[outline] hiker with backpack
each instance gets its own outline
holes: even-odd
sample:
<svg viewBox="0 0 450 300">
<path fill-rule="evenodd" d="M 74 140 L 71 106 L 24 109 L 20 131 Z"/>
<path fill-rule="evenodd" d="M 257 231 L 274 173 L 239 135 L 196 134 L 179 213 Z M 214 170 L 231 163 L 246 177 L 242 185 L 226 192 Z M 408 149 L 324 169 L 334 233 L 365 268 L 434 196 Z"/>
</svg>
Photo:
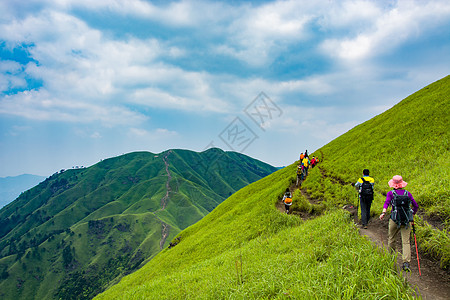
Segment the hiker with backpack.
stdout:
<svg viewBox="0 0 450 300">
<path fill-rule="evenodd" d="M 300 154 L 300 163 L 304 158 L 305 156 L 303 152 Z"/>
<path fill-rule="evenodd" d="M 363 169 L 363 177 L 359 178 L 357 182 L 352 185 L 358 190 L 361 210 L 361 217 L 362 227 L 367 230 L 367 225 L 370 218 L 370 212 L 371 206 L 374 196 L 373 188 L 374 184 L 374 179 L 368 175 L 370 174 L 369 169 Z"/>
<path fill-rule="evenodd" d="M 316 159 L 314 155 L 313 158 L 311 160 L 311 168 L 314 168 L 316 164 Z"/>
<path fill-rule="evenodd" d="M 404 188 L 407 184 L 400 175 L 396 175 L 387 183 L 393 190 L 388 192 L 383 207 L 382 213 L 379 218 L 383 219 L 389 206 L 392 206 L 392 209 L 389 221 L 388 238 L 388 250 L 395 252 L 395 238 L 400 230 L 402 241 L 402 249 L 403 271 L 410 271 L 411 252 L 410 245 L 410 240 L 411 226 L 409 226 L 412 221 L 413 224 L 413 217 L 416 213 L 418 209 L 418 205 L 411 193 L 405 190 Z"/>
<path fill-rule="evenodd" d="M 289 214 L 289 209 L 292 204 L 292 193 L 291 193 L 289 188 L 286 188 L 286 190 L 282 200 L 285 205 L 286 213 Z"/>
<path fill-rule="evenodd" d="M 303 169 L 302 171 L 302 166 L 300 163 L 297 167 L 297 179 L 296 186 L 299 186 L 300 181 L 303 180 L 302 175 Z"/>
<path fill-rule="evenodd" d="M 310 162 L 309 159 L 308 155 L 307 157 L 306 155 L 302 161 L 303 169 L 303 179 L 305 179 L 308 174 L 308 170 Z"/>
</svg>

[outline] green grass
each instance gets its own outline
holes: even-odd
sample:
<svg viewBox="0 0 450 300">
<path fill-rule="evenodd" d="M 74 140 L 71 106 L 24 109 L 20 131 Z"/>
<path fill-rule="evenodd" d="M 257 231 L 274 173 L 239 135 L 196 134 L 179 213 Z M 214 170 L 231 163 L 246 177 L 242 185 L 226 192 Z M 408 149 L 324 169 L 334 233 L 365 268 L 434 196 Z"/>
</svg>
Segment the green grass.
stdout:
<svg viewBox="0 0 450 300">
<path fill-rule="evenodd" d="M 417 234 L 419 244 L 424 251 L 441 260 L 441 265 L 445 268 L 450 267 L 450 240 L 449 236 L 450 208 L 449 174 L 450 166 L 449 137 L 448 123 L 450 125 L 450 75 L 406 98 L 391 109 L 356 127 L 318 150 L 312 154 L 323 158 L 318 168 L 313 169 L 303 186 L 318 198 L 324 198 L 333 205 L 349 203 L 357 204 L 357 193 L 348 183 L 355 182 L 361 176 L 364 168 L 370 169 L 371 175 L 375 180 L 375 196 L 372 212 L 373 217 L 381 212 L 386 193 L 390 190 L 387 182 L 395 175 L 401 175 L 408 183 L 407 190 L 411 192 L 420 207 L 419 214 L 416 218 L 419 224 Z M 420 217 L 438 216 L 443 221 L 443 230 L 429 230 Z"/>
<path fill-rule="evenodd" d="M 104 293 L 99 295 L 96 299 L 264 299 L 291 297 L 297 299 L 370 299 L 395 298 L 409 299 L 411 291 L 403 283 L 401 278 L 395 272 L 393 257 L 376 249 L 370 242 L 359 236 L 345 211 L 335 210 L 311 221 L 305 222 L 294 216 L 282 214 L 273 207 L 289 183 L 296 166 L 292 165 L 240 190 L 199 222 L 181 232 L 181 242 L 173 248 L 164 250 L 142 268 L 133 274 L 123 278 L 118 285 L 113 286 Z"/>
<path fill-rule="evenodd" d="M 348 214 L 338 208 L 347 203 L 357 204 L 357 195 L 350 183 L 355 182 L 365 168 L 369 168 L 376 181 L 373 215 L 378 215 L 389 188 L 386 184 L 393 175 L 400 174 L 409 182 L 408 189 L 418 201 L 423 215 L 439 214 L 444 220 L 448 220 L 449 195 L 448 190 L 449 149 L 448 140 L 450 77 L 446 77 L 409 97 L 386 112 L 356 127 L 313 153 L 322 158 L 319 168 L 313 168 L 302 186 L 312 198 L 320 200 L 320 211 L 325 210 L 322 216 L 305 222 L 295 216 L 281 213 L 274 208 L 284 191 L 294 180 L 297 165 L 293 164 L 238 191 L 200 221 L 179 233 L 181 241 L 176 247 L 162 251 L 137 272 L 123 278 L 121 282 L 96 297 L 96 299 L 271 299 L 413 299 L 414 293 L 396 271 L 396 257 L 378 248 L 359 234 Z M 432 229 L 420 218 L 418 222 L 418 237 L 420 246 L 438 258 L 445 268 L 449 259 L 448 222 L 443 230 Z M 295 192 L 293 208 L 311 213 L 314 209 L 299 192 Z"/>
<path fill-rule="evenodd" d="M 8 276 L 0 281 L 0 299 L 18 299 L 91 298 L 125 275 L 136 270 L 141 264 L 149 260 L 160 251 L 162 221 L 169 226 L 168 237 L 165 241 L 165 247 L 182 230 L 204 217 L 232 193 L 263 175 L 272 173 L 276 168 L 246 156 L 216 149 L 210 149 L 201 153 L 183 150 L 172 150 L 168 156 L 169 170 L 171 175 L 169 199 L 164 210 L 161 207 L 161 200 L 166 194 L 167 173 L 163 158 L 167 151 L 158 155 L 146 152 L 137 152 L 105 160 L 89 168 L 68 170 L 55 174 L 39 185 L 24 193 L 15 201 L 0 210 L 0 273 L 6 268 Z M 73 260 L 69 263 L 64 263 L 64 252 L 72 254 Z"/>
</svg>

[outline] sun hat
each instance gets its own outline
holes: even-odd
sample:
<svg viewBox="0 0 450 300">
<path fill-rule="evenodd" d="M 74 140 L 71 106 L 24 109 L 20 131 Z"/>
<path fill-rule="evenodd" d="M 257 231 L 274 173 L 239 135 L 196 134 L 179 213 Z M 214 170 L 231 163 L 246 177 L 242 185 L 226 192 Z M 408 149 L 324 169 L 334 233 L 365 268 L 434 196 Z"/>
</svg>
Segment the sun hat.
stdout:
<svg viewBox="0 0 450 300">
<path fill-rule="evenodd" d="M 403 180 L 402 176 L 398 175 L 395 175 L 388 183 L 389 186 L 395 189 L 397 189 L 404 188 L 407 184 L 407 182 L 403 181 Z"/>
</svg>

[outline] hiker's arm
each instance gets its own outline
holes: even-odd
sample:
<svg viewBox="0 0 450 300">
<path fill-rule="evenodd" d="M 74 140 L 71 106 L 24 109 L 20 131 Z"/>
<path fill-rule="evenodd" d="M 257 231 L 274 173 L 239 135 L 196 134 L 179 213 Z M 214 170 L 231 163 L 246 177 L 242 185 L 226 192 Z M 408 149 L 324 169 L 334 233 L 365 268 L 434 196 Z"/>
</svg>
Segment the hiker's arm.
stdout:
<svg viewBox="0 0 450 300">
<path fill-rule="evenodd" d="M 418 205 L 417 203 L 411 194 L 412 193 L 408 193 L 408 195 L 411 201 L 411 203 L 413 207 L 413 214 L 415 215 L 417 213 L 418 209 Z"/>
</svg>

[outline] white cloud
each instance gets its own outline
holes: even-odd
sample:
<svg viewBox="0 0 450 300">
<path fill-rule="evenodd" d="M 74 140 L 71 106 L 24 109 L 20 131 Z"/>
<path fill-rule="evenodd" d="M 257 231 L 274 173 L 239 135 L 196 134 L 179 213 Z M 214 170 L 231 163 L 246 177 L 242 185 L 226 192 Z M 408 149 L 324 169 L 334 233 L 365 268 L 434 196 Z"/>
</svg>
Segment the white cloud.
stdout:
<svg viewBox="0 0 450 300">
<path fill-rule="evenodd" d="M 340 38 L 330 38 L 324 41 L 321 47 L 323 52 L 330 56 L 334 56 L 348 62 L 357 62 L 369 58 L 387 53 L 391 51 L 409 39 L 415 38 L 431 28 L 439 27 L 442 21 L 450 18 L 450 3 L 446 1 L 416 2 L 400 1 L 397 6 L 391 8 L 387 11 L 380 14 L 377 9 L 373 7 L 369 9 L 368 19 L 369 25 L 360 29 L 353 30 L 354 36 L 347 36 Z"/>
<path fill-rule="evenodd" d="M 326 5 L 320 4 L 315 9 L 320 17 L 317 22 L 326 30 L 333 30 L 345 28 L 352 28 L 356 31 L 362 31 L 372 26 L 374 20 L 380 17 L 383 13 L 383 8 L 378 5 L 383 3 L 372 1 L 337 1 Z"/>
<path fill-rule="evenodd" d="M 148 139 L 154 139 L 172 137 L 179 135 L 176 131 L 172 131 L 164 128 L 158 128 L 153 130 L 149 130 L 141 128 L 140 128 L 133 127 L 129 129 L 129 135 L 133 137 L 143 138 Z"/>
<path fill-rule="evenodd" d="M 125 1 L 119 0 L 99 0 L 95 1 L 87 0 L 65 0 L 54 3 L 55 1 L 47 0 L 48 4 L 57 10 L 68 11 L 75 8 L 86 10 L 91 12 L 110 13 L 136 18 L 154 21 L 166 25 L 176 27 L 191 27 L 202 26 L 206 23 L 215 23 L 220 22 L 229 17 L 230 15 L 235 13 L 233 7 L 226 4 L 213 1 L 192 1 L 188 0 L 176 1 L 168 1 L 158 5 L 154 4 L 149 1 L 135 0 L 129 0 Z"/>
<path fill-rule="evenodd" d="M 8 133 L 11 136 L 17 136 L 24 132 L 30 131 L 32 128 L 29 126 L 19 125 L 16 125 L 12 126 Z"/>
<path fill-rule="evenodd" d="M 26 87 L 26 81 L 21 73 L 23 67 L 19 63 L 9 60 L 0 61 L 0 92 L 5 92 L 11 89 L 17 88 Z"/>
<path fill-rule="evenodd" d="M 119 1 L 69 1 L 49 2 L 48 7 L 35 14 L 24 15 L 22 19 L 0 24 L 0 38 L 11 47 L 23 43 L 31 45 L 28 49 L 35 61 L 23 66 L 15 62 L 0 62 L 0 90 L 26 86 L 25 75 L 43 81 L 43 87 L 39 90 L 4 97 L 0 109 L 2 113 L 20 115 L 28 118 L 65 120 L 73 122 L 86 122 L 98 120 L 106 124 L 125 124 L 128 116 L 131 123 L 141 122 L 147 118 L 137 111 L 140 106 L 201 112 L 232 113 L 239 111 L 262 91 L 281 102 L 296 93 L 299 99 L 305 96 L 319 96 L 337 94 L 354 89 L 373 88 L 374 84 L 367 85 L 362 79 L 372 80 L 382 73 L 369 63 L 351 64 L 351 68 L 335 69 L 326 73 L 314 73 L 282 79 L 269 79 L 257 75 L 241 78 L 239 72 L 231 75 L 216 75 L 201 71 L 186 70 L 174 64 L 170 65 L 164 58 L 187 57 L 192 54 L 189 49 L 176 46 L 170 41 L 164 41 L 153 38 L 139 39 L 131 36 L 121 39 L 113 39 L 69 13 L 71 8 L 80 7 L 89 10 L 136 15 L 140 14 L 146 18 L 167 18 L 179 14 L 178 19 L 171 24 L 198 26 L 196 30 L 210 34 L 228 34 L 218 43 L 205 42 L 208 47 L 257 67 L 265 68 L 288 47 L 315 38 L 309 26 L 315 22 L 325 31 L 335 28 L 342 30 L 337 37 L 326 38 L 320 47 L 324 53 L 345 62 L 359 62 L 394 48 L 412 36 L 439 23 L 430 19 L 441 20 L 449 15 L 449 6 L 440 1 L 423 4 L 401 2 L 395 7 L 383 7 L 374 1 L 347 1 L 340 3 L 297 1 L 277 1 L 260 5 L 243 4 L 234 8 L 225 4 L 194 1 L 180 1 L 158 6 L 148 2 L 133 0 L 126 3 Z M 217 20 L 210 16 L 206 12 L 217 13 Z M 423 25 L 420 29 L 414 24 L 418 20 Z M 354 23 L 363 25 L 355 28 Z"/>
<path fill-rule="evenodd" d="M 63 99 L 57 98 L 43 90 L 38 91 L 33 90 L 18 93 L 14 95 L 4 97 L 0 103 L 0 114 L 6 114 L 18 116 L 33 120 L 58 121 L 77 123 L 86 123 L 95 121 L 99 121 L 106 126 L 111 126 L 129 124 L 134 124 L 142 122 L 148 117 L 120 106 L 103 106 L 85 102 L 76 102 L 69 98 Z"/>
<path fill-rule="evenodd" d="M 227 29 L 227 44 L 216 45 L 214 49 L 217 53 L 233 57 L 246 63 L 252 66 L 259 67 L 272 61 L 282 49 L 293 43 L 303 40 L 307 37 L 307 31 L 306 24 L 311 20 L 312 15 L 307 13 L 303 13 L 303 7 L 295 1 L 278 1 L 262 5 L 258 7 L 244 7 L 238 17 L 230 23 Z"/>
<path fill-rule="evenodd" d="M 171 46 L 166 46 L 155 39 L 140 40 L 133 38 L 126 40 L 108 40 L 98 31 L 90 28 L 77 18 L 58 12 L 46 12 L 43 18 L 29 17 L 21 22 L 3 25 L 4 38 L 11 43 L 19 43 L 23 42 L 36 44 L 28 50 L 38 63 L 30 62 L 25 68 L 27 74 L 44 82 L 45 87 L 41 92 L 35 91 L 10 97 L 2 105 L 2 113 L 18 114 L 35 119 L 54 119 L 71 121 L 98 120 L 111 124 L 121 124 L 125 121 L 119 117 L 127 111 L 112 103 L 116 102 L 125 104 L 129 101 L 136 103 L 135 99 L 130 99 L 128 95 L 131 88 L 131 95 L 145 95 L 138 99 L 141 104 L 152 105 L 159 107 L 193 110 L 220 111 L 226 106 L 223 101 L 217 99 L 211 94 L 207 78 L 204 74 L 185 71 L 157 62 L 157 59 L 165 56 L 178 57 L 184 55 L 184 50 Z M 15 85 L 25 85 L 20 76 L 1 76 L 0 87 L 6 91 L 15 80 Z M 159 92 L 159 85 L 170 87 L 171 91 Z M 5 64 L 2 69 L 21 66 L 16 63 Z M 102 111 L 120 110 L 119 114 L 106 114 Z M 33 102 L 32 106 L 21 109 L 19 105 Z M 90 111 L 83 117 L 78 116 L 80 110 Z M 156 88 L 146 88 L 146 86 L 156 86 Z M 13 106 L 18 110 L 9 110 Z M 70 108 L 75 112 L 70 115 Z M 50 93 L 52 100 L 48 100 Z M 136 114 L 128 111 L 132 116 Z"/>
<path fill-rule="evenodd" d="M 93 132 L 90 136 L 91 138 L 96 139 L 102 138 L 102 135 L 98 132 Z"/>
</svg>

